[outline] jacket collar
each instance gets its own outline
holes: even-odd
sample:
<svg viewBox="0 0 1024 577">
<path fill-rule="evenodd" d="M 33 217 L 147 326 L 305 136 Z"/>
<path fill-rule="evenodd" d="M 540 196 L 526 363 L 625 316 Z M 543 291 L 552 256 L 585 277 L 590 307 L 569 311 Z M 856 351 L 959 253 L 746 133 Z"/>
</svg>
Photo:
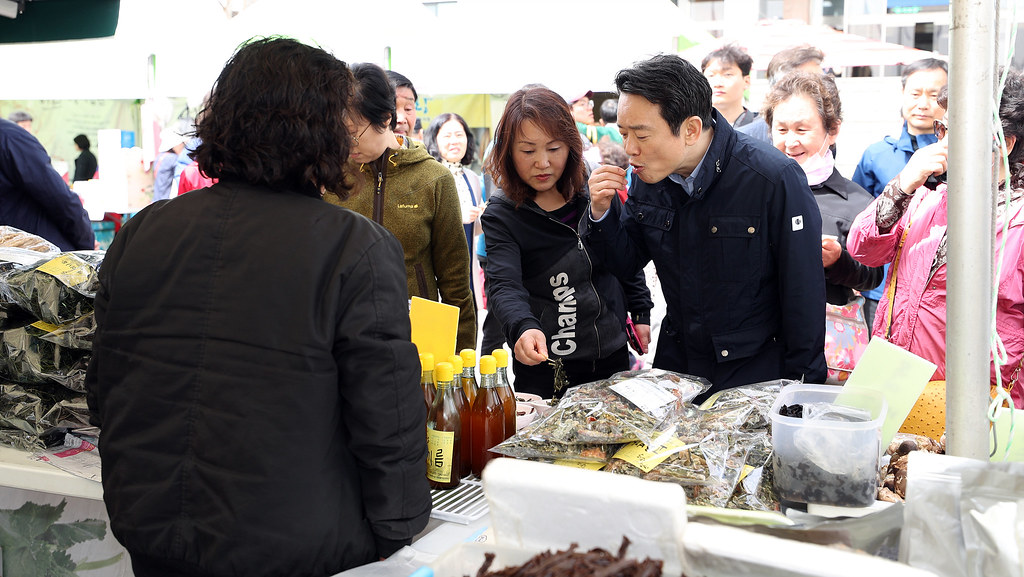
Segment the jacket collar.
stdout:
<svg viewBox="0 0 1024 577">
<path fill-rule="evenodd" d="M 831 174 L 826 180 L 819 184 L 809 187 L 813 190 L 826 189 L 836 194 L 846 200 L 849 198 L 849 190 L 847 184 L 847 180 L 841 176 L 837 169 L 834 168 Z"/>
<path fill-rule="evenodd" d="M 898 149 L 908 153 L 914 153 L 913 142 L 908 130 L 908 123 L 904 121 L 901 134 L 897 144 Z M 937 139 L 934 135 L 928 134 L 916 135 L 917 144 L 919 148 L 936 143 Z"/>
<path fill-rule="evenodd" d="M 694 183 L 692 198 L 699 201 L 715 182 L 719 179 L 728 162 L 729 154 L 736 140 L 735 131 L 717 110 L 713 109 L 712 123 L 713 137 Z"/>
</svg>

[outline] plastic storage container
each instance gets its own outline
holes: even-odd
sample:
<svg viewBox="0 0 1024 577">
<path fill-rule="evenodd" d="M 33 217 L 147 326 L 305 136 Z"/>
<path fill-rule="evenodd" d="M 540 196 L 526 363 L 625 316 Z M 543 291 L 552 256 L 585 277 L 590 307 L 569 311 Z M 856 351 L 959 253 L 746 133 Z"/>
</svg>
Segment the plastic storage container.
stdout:
<svg viewBox="0 0 1024 577">
<path fill-rule="evenodd" d="M 842 386 L 795 384 L 783 388 L 771 409 L 774 481 L 778 496 L 785 501 L 846 507 L 867 507 L 876 500 L 882 424 L 885 418 L 887 407 L 884 397 L 873 391 L 843 393 Z M 808 419 L 809 414 L 834 403 L 842 392 L 841 407 L 828 418 Z M 790 417 L 780 414 L 781 407 L 796 404 L 804 406 L 804 418 Z M 865 420 L 844 420 L 856 413 Z"/>
</svg>

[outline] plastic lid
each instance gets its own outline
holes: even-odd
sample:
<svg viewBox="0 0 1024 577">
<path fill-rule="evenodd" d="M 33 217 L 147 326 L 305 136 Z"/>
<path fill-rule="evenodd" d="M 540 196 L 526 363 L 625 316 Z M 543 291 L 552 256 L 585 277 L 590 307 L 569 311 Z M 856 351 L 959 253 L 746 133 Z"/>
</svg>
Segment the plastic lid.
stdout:
<svg viewBox="0 0 1024 577">
<path fill-rule="evenodd" d="M 458 355 L 453 355 L 448 356 L 448 361 L 452 366 L 455 374 L 461 374 L 463 369 L 463 363 L 462 358 Z"/>
<path fill-rule="evenodd" d="M 495 359 L 497 367 L 508 367 L 508 352 L 504 348 L 500 348 L 494 350 L 491 354 Z"/>
<path fill-rule="evenodd" d="M 453 368 L 452 364 L 445 362 L 439 362 L 435 368 L 435 376 L 439 382 L 449 381 L 453 381 Z"/>
<path fill-rule="evenodd" d="M 476 367 L 476 354 L 475 350 L 467 348 L 460 351 L 460 356 L 463 363 L 463 367 Z"/>
<path fill-rule="evenodd" d="M 423 353 L 419 355 L 421 364 L 421 368 L 423 372 L 425 372 L 433 369 L 434 365 L 434 355 L 431 353 Z"/>
<path fill-rule="evenodd" d="M 481 374 L 494 374 L 496 370 L 496 358 L 490 355 L 485 355 L 480 358 L 480 365 L 479 369 Z"/>
</svg>

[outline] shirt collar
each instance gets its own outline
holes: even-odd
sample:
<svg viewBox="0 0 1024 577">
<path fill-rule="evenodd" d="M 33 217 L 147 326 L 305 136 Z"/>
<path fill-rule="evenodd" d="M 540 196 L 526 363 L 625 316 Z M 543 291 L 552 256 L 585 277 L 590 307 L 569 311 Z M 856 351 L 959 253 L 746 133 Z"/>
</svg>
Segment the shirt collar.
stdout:
<svg viewBox="0 0 1024 577">
<path fill-rule="evenodd" d="M 693 195 L 694 184 L 701 170 L 703 163 L 707 156 L 710 147 L 710 145 L 694 169 L 688 177 L 684 177 L 677 173 L 670 174 L 669 179 L 682 187 L 688 196 L 692 197 Z"/>
</svg>

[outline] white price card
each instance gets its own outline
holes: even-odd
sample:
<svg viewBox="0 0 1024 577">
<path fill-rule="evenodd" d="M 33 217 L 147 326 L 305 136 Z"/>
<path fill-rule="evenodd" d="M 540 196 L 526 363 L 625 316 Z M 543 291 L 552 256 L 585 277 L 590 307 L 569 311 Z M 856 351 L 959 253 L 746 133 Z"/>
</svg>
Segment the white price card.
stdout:
<svg viewBox="0 0 1024 577">
<path fill-rule="evenodd" d="M 676 396 L 661 386 L 642 379 L 629 379 L 610 386 L 610 388 L 648 414 L 659 417 L 664 415 L 664 406 L 677 400 Z"/>
</svg>

